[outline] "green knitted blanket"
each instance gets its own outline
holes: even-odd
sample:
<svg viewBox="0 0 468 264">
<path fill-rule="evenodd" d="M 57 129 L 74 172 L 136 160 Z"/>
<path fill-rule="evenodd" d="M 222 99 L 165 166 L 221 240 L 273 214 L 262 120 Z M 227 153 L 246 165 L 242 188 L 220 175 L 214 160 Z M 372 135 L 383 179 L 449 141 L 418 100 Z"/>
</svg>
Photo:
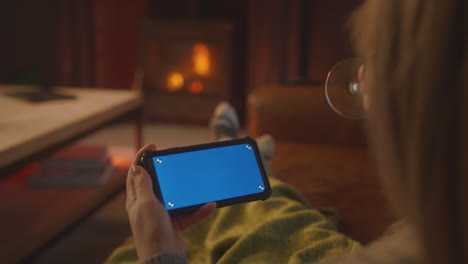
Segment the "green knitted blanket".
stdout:
<svg viewBox="0 0 468 264">
<path fill-rule="evenodd" d="M 312 209 L 299 193 L 277 179 L 271 177 L 272 195 L 268 200 L 246 203 L 217 209 L 215 213 L 206 220 L 187 230 L 184 234 L 187 245 L 189 262 L 193 264 L 204 263 L 287 263 L 291 264 L 308 263 L 315 263 L 325 258 L 344 255 L 355 251 L 360 248 L 359 243 L 336 231 L 337 218 L 335 212 L 331 210 Z M 134 246 L 116 248 L 105 263 L 138 263 Z"/>
</svg>

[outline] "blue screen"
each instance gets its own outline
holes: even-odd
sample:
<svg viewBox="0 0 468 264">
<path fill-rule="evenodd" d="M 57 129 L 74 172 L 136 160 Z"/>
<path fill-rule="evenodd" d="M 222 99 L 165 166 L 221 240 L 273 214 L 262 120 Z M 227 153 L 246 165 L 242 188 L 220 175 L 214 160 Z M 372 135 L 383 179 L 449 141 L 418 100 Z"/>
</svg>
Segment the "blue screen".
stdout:
<svg viewBox="0 0 468 264">
<path fill-rule="evenodd" d="M 258 193 L 265 191 L 265 185 L 255 154 L 253 147 L 249 144 L 240 144 L 231 146 L 174 154 L 153 157 L 156 172 L 159 183 L 163 201 L 166 209 L 168 210 L 241 196 Z"/>
</svg>

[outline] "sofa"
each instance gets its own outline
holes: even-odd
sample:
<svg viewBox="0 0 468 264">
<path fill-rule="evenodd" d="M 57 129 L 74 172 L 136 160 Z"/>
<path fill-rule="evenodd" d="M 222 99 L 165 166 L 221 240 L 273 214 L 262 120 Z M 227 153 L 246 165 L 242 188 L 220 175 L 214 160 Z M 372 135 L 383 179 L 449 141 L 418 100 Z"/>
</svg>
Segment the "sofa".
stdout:
<svg viewBox="0 0 468 264">
<path fill-rule="evenodd" d="M 336 209 L 339 219 L 339 231 L 362 243 L 366 244 L 380 236 L 389 225 L 394 222 L 396 218 L 387 202 L 377 176 L 373 155 L 368 146 L 362 120 L 349 120 L 338 115 L 328 106 L 325 96 L 324 87 L 320 85 L 278 85 L 264 87 L 251 92 L 248 97 L 246 126 L 249 135 L 255 137 L 269 132 L 275 139 L 276 143 L 275 152 L 272 159 L 272 175 L 293 186 L 301 192 L 309 202 L 312 207 L 323 207 Z"/>
</svg>

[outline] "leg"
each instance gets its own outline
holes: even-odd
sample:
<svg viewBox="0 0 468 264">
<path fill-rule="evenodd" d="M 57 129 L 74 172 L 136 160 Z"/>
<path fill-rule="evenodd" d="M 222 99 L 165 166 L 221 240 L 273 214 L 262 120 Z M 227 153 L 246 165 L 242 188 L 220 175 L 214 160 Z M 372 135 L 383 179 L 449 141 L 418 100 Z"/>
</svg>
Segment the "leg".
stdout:
<svg viewBox="0 0 468 264">
<path fill-rule="evenodd" d="M 237 137 L 239 132 L 240 126 L 237 114 L 235 110 L 228 102 L 222 102 L 217 105 L 215 109 L 209 125 L 210 131 L 214 140 L 219 141 L 232 139 Z"/>
<path fill-rule="evenodd" d="M 209 128 L 213 138 L 215 141 L 219 141 L 232 139 L 237 137 L 239 132 L 240 126 L 237 114 L 235 110 L 229 103 L 225 102 L 221 102 L 216 107 L 210 122 Z M 268 134 L 264 134 L 256 139 L 260 152 L 263 163 L 268 175 L 272 176 L 270 168 L 272 155 L 273 157 L 275 143 L 273 137 Z"/>
</svg>

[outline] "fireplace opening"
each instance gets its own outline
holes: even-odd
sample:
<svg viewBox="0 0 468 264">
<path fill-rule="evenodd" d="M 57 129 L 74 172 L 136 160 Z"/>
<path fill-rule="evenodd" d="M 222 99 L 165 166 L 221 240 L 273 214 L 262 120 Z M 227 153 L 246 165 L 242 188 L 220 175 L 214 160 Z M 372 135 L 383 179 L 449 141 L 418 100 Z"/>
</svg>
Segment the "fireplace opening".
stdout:
<svg viewBox="0 0 468 264">
<path fill-rule="evenodd" d="M 144 73 L 143 88 L 145 103 L 145 116 L 150 120 L 204 124 L 208 122 L 214 108 L 218 102 L 231 99 L 232 90 L 232 43 L 233 25 L 226 21 L 190 21 L 186 20 L 156 21 L 152 20 L 144 22 L 141 32 L 140 66 Z"/>
</svg>

